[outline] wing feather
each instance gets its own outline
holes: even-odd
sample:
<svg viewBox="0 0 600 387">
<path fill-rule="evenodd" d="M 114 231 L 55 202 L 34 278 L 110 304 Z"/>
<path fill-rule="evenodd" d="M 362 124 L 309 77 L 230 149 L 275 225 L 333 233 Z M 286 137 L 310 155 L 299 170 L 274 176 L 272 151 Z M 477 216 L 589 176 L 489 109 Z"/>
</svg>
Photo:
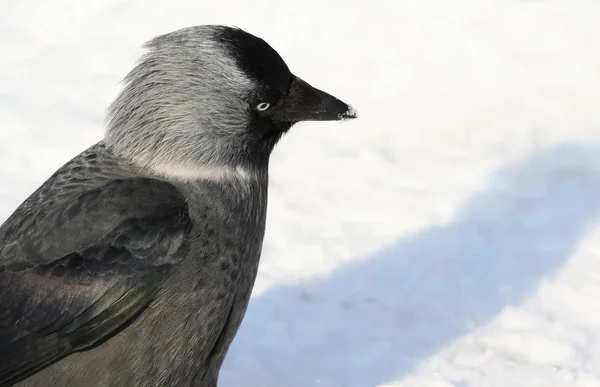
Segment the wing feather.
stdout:
<svg viewBox="0 0 600 387">
<path fill-rule="evenodd" d="M 25 216 L 32 213 L 37 217 L 35 222 L 14 217 L 0 228 L 0 256 L 0 386 L 11 385 L 58 361 L 71 353 L 97 346 L 129 325 L 152 301 L 169 270 L 185 256 L 186 241 L 191 225 L 186 203 L 175 187 L 163 181 L 137 178 L 109 180 L 102 184 L 81 184 L 82 189 L 66 201 L 54 201 L 52 206 L 42 211 L 36 208 L 20 212 Z"/>
</svg>

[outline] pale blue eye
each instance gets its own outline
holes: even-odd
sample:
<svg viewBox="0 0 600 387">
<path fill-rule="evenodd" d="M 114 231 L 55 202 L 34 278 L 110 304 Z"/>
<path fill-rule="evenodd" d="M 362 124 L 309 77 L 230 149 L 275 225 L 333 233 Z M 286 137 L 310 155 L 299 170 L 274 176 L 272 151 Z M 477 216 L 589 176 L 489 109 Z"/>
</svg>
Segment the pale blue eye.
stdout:
<svg viewBox="0 0 600 387">
<path fill-rule="evenodd" d="M 258 111 L 265 111 L 270 108 L 270 104 L 266 102 L 260 102 L 256 107 Z"/>
</svg>

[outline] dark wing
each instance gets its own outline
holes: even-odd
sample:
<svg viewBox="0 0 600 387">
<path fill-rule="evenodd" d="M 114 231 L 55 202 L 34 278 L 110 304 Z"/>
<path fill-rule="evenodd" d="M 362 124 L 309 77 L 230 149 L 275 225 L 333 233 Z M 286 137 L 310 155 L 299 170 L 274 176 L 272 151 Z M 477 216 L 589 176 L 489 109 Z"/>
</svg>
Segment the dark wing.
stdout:
<svg viewBox="0 0 600 387">
<path fill-rule="evenodd" d="M 0 251 L 0 280 L 0 386 L 12 385 L 75 351 L 84 350 L 101 343 L 125 327 L 150 304 L 171 267 L 184 256 L 187 236 L 191 228 L 191 222 L 184 199 L 174 187 L 162 181 L 150 179 L 126 179 L 112 181 L 94 188 L 85 190 L 67 203 L 48 209 L 31 227 L 29 222 L 7 222 L 11 230 L 1 233 L 0 245 L 11 247 Z M 19 229 L 19 225 L 28 225 L 28 229 Z"/>
</svg>

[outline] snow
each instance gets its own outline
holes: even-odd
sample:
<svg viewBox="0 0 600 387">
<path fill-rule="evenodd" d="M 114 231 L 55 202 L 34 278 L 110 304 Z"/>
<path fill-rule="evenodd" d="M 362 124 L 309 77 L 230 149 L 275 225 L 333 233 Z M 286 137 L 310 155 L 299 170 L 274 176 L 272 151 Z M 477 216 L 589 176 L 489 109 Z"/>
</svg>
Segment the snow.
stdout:
<svg viewBox="0 0 600 387">
<path fill-rule="evenodd" d="M 294 72 L 311 84 L 354 105 L 360 119 L 338 123 L 305 123 L 295 128 L 279 145 L 272 158 L 268 223 L 262 263 L 247 315 L 226 359 L 219 386 L 444 387 L 591 387 L 600 386 L 600 113 L 600 2 L 579 0 L 483 0 L 357 1 L 309 0 L 293 3 L 274 0 L 201 2 L 192 0 L 90 0 L 85 2 L 26 0 L 1 2 L 0 7 L 0 179 L 0 219 L 4 219 L 61 164 L 102 137 L 104 111 L 119 89 L 119 83 L 141 52 L 141 44 L 155 35 L 193 24 L 235 24 L 265 39 L 279 51 Z"/>
</svg>

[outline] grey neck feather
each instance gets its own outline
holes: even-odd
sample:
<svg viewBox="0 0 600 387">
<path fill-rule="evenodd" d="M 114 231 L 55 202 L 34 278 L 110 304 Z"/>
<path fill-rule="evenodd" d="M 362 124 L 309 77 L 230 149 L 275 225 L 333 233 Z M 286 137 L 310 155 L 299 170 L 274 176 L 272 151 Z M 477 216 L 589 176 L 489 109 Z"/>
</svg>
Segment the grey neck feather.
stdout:
<svg viewBox="0 0 600 387">
<path fill-rule="evenodd" d="M 145 44 L 148 51 L 126 77 L 124 88 L 108 110 L 105 143 L 114 153 L 143 167 L 158 170 L 181 168 L 189 172 L 196 168 L 205 168 L 239 170 L 246 142 L 249 137 L 248 128 L 250 117 L 245 99 L 254 87 L 253 83 L 237 66 L 234 61 L 215 40 L 213 31 L 200 27 L 191 27 L 158 37 Z"/>
</svg>

